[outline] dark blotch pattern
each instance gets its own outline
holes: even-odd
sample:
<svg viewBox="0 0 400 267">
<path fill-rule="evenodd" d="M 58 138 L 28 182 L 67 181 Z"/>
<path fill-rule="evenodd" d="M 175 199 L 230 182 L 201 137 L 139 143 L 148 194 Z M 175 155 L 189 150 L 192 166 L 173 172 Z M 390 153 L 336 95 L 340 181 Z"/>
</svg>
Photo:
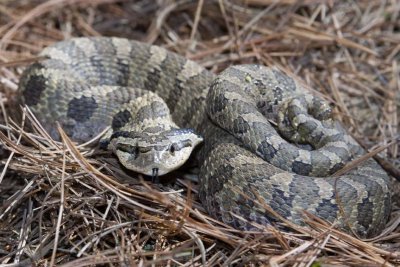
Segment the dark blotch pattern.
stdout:
<svg viewBox="0 0 400 267">
<path fill-rule="evenodd" d="M 265 141 L 262 141 L 260 145 L 259 145 L 257 149 L 257 153 L 261 156 L 267 161 L 271 161 L 276 154 L 277 150 L 271 145 L 267 142 L 269 141 L 263 140 Z"/>
<path fill-rule="evenodd" d="M 228 103 L 228 99 L 222 94 L 219 93 L 215 95 L 210 93 L 211 97 L 208 98 L 208 100 L 212 99 L 213 100 L 206 104 L 208 104 L 207 107 L 209 110 L 209 114 L 216 114 L 220 112 L 225 108 Z M 221 82 L 217 79 L 211 84 L 211 88 L 218 85 Z"/>
<path fill-rule="evenodd" d="M 126 125 L 131 119 L 131 115 L 129 111 L 127 110 L 123 110 L 114 115 L 112 122 L 112 128 L 115 130 L 120 128 Z"/>
<path fill-rule="evenodd" d="M 272 200 L 277 204 L 273 206 L 279 207 L 277 210 L 282 217 L 286 218 L 291 216 L 290 208 L 293 206 L 292 200 L 293 202 L 294 197 L 293 193 L 288 196 L 287 195 L 281 188 L 275 187 L 275 190 L 272 191 Z"/>
<path fill-rule="evenodd" d="M 24 89 L 23 94 L 25 100 L 25 104 L 29 106 L 33 106 L 39 103 L 41 96 L 42 92 L 45 90 L 46 86 L 46 78 L 41 75 L 32 75 L 30 76 L 29 76 Z M 39 63 L 35 63 L 29 68 L 32 69 L 40 69 L 44 67 Z"/>
<path fill-rule="evenodd" d="M 155 89 L 159 86 L 159 82 L 161 75 L 159 70 L 157 69 L 153 69 L 152 71 L 147 74 L 144 85 L 144 89 L 151 91 L 155 91 Z"/>
<path fill-rule="evenodd" d="M 68 108 L 67 115 L 68 117 L 73 119 L 78 122 L 84 122 L 89 120 L 92 116 L 95 111 L 98 107 L 98 105 L 93 97 L 89 97 L 83 96 L 80 98 L 75 98 L 71 100 L 68 104 Z"/>
<path fill-rule="evenodd" d="M 343 163 L 337 163 L 331 168 L 331 172 L 334 173 L 338 171 L 343 168 L 345 164 Z"/>
<path fill-rule="evenodd" d="M 186 77 L 182 80 L 177 76 L 182 72 L 185 62 L 179 61 L 175 54 L 169 53 L 165 59 L 162 63 L 160 67 L 161 70 L 169 69 L 171 73 L 164 76 L 165 80 L 172 84 L 171 85 L 175 89 L 170 91 L 168 97 L 164 100 L 168 103 L 176 103 L 176 100 L 181 99 L 182 95 L 185 90 L 185 86 L 187 86 L 187 82 Z M 172 113 L 175 109 L 176 105 L 170 105 L 170 109 Z"/>
<path fill-rule="evenodd" d="M 330 199 L 321 199 L 320 202 L 316 208 L 316 212 L 320 215 L 321 218 L 324 218 L 328 220 L 332 220 L 335 218 L 332 218 L 332 211 L 334 211 L 338 210 L 338 208 L 337 204 L 332 203 L 332 200 Z M 335 199 L 336 197 L 337 196 L 333 196 L 332 199 Z"/>
<path fill-rule="evenodd" d="M 312 170 L 313 169 L 311 165 L 310 164 L 306 164 L 302 162 L 296 161 L 295 160 L 292 164 L 292 168 L 293 172 L 302 175 L 308 175 Z"/>
<path fill-rule="evenodd" d="M 358 218 L 358 220 L 363 227 L 365 227 L 365 229 L 368 229 L 372 222 L 373 221 L 372 212 L 363 212 L 365 213 L 360 213 L 357 215 L 361 218 Z M 358 204 L 360 210 L 368 211 L 372 211 L 372 210 L 374 206 L 372 202 L 367 198 L 364 198 L 361 204 Z"/>
<path fill-rule="evenodd" d="M 101 140 L 100 140 L 99 144 L 99 148 L 103 150 L 107 150 L 108 146 L 110 143 L 108 139 L 103 139 Z"/>
<path fill-rule="evenodd" d="M 148 105 L 143 107 L 138 110 L 140 111 L 137 112 L 135 120 L 138 121 L 143 121 L 147 119 L 154 119 L 168 116 L 169 112 L 168 108 L 165 103 L 155 101 Z"/>
<path fill-rule="evenodd" d="M 126 75 L 130 73 L 130 68 L 129 64 L 126 60 L 118 59 L 117 60 L 116 68 L 118 69 L 118 76 L 116 84 L 120 85 L 121 86 L 126 86 L 128 85 L 129 75 Z"/>
<path fill-rule="evenodd" d="M 249 131 L 250 127 L 247 121 L 245 121 L 242 117 L 238 117 L 238 118 L 234 120 L 233 127 L 233 133 L 237 134 L 241 134 L 245 133 Z"/>
</svg>

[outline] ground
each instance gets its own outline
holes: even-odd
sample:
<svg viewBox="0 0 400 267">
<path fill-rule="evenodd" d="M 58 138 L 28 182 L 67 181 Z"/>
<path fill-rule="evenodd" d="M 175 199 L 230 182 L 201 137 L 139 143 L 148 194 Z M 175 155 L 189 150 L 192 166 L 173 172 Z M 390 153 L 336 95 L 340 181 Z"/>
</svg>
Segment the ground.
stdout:
<svg viewBox="0 0 400 267">
<path fill-rule="evenodd" d="M 296 74 L 316 93 L 322 96 L 335 106 L 336 116 L 362 145 L 369 150 L 393 177 L 399 178 L 399 123 L 398 119 L 400 92 L 399 66 L 400 52 L 400 2 L 396 1 L 250 0 L 149 1 L 117 0 L 2 0 L 0 5 L 0 141 L 3 147 L 0 151 L 0 265 L 9 266 L 49 265 L 82 266 L 99 264 L 120 265 L 209 265 L 334 266 L 400 266 L 400 239 L 398 195 L 394 194 L 392 218 L 383 234 L 371 240 L 360 240 L 306 214 L 307 227 L 296 226 L 287 222 L 265 228 L 260 232 L 244 232 L 235 230 L 208 217 L 197 197 L 197 185 L 179 173 L 170 178 L 174 183 L 153 184 L 136 174 L 123 172 L 113 158 L 100 157 L 89 147 L 77 147 L 66 139 L 61 143 L 52 142 L 27 112 L 23 129 L 13 120 L 16 107 L 13 101 L 17 91 L 20 74 L 27 65 L 37 60 L 36 56 L 44 47 L 57 41 L 76 36 L 118 36 L 160 45 L 196 61 L 216 73 L 232 64 L 255 63 L 271 66 L 278 65 Z M 393 178 L 394 193 L 399 183 Z M 25 125 L 37 125 L 34 129 Z"/>
</svg>

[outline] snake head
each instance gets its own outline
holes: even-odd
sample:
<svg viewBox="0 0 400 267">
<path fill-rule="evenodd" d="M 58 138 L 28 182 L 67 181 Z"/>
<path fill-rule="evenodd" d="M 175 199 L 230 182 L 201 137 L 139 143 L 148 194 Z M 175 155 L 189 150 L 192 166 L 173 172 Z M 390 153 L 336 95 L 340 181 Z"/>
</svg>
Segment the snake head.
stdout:
<svg viewBox="0 0 400 267">
<path fill-rule="evenodd" d="M 156 175 L 163 175 L 172 171 L 178 168 L 184 164 L 190 156 L 194 148 L 203 140 L 201 136 L 197 135 L 192 129 L 173 129 L 166 131 L 155 134 L 127 132 L 115 132 L 110 139 L 109 147 L 118 158 L 122 165 L 128 169 L 147 175 L 153 176 L 156 171 Z"/>
</svg>

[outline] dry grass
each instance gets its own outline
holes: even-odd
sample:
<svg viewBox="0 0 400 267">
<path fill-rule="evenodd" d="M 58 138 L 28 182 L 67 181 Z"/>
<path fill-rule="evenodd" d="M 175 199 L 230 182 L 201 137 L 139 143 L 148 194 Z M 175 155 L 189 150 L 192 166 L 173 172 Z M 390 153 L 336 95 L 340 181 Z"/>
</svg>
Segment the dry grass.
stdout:
<svg viewBox="0 0 400 267">
<path fill-rule="evenodd" d="M 26 109 L 22 127 L 11 120 L 13 112 L 11 99 L 15 96 L 20 73 L 42 48 L 56 41 L 74 36 L 113 35 L 155 43 L 184 55 L 217 72 L 232 64 L 254 62 L 267 65 L 280 65 L 299 75 L 312 88 L 337 106 L 337 115 L 359 141 L 375 155 L 392 175 L 399 177 L 399 122 L 398 116 L 400 92 L 399 64 L 400 52 L 400 1 L 328 1 L 316 0 L 294 1 L 245 0 L 241 1 L 209 0 L 200 1 L 56 0 L 2 0 L 0 4 L 0 139 L 3 148 L 0 152 L 0 262 L 4 266 L 82 266 L 100 264 L 116 266 L 122 265 L 193 266 L 210 265 L 227 266 L 232 264 L 254 266 L 262 264 L 274 266 L 400 266 L 400 246 L 399 211 L 394 200 L 392 219 L 387 228 L 378 238 L 361 241 L 308 214 L 304 216 L 309 227 L 299 227 L 282 219 L 283 228 L 259 226 L 260 232 L 241 232 L 220 223 L 207 216 L 196 196 L 197 185 L 178 173 L 175 184 L 152 184 L 135 174 L 122 172 L 115 160 L 86 145 L 76 146 L 63 134 L 63 142 L 52 141 Z"/>
</svg>

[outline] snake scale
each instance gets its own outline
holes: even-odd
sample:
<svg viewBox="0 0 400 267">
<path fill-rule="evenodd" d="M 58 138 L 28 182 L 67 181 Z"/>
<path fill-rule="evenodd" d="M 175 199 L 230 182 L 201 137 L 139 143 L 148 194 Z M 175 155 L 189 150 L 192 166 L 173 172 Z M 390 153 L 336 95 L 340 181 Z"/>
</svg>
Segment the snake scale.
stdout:
<svg viewBox="0 0 400 267">
<path fill-rule="evenodd" d="M 199 196 L 209 214 L 239 229 L 255 229 L 256 225 L 276 223 L 277 219 L 266 210 L 266 204 L 283 217 L 299 224 L 304 223 L 303 210 L 312 213 L 362 237 L 374 236 L 382 230 L 389 218 L 391 202 L 388 176 L 373 159 L 369 159 L 345 174 L 338 177 L 331 175 L 351 160 L 366 153 L 331 117 L 331 110 L 326 102 L 311 94 L 292 76 L 278 69 L 255 65 L 242 65 L 229 67 L 217 76 L 196 63 L 163 48 L 121 38 L 95 37 L 90 38 L 77 38 L 56 43 L 44 49 L 40 55 L 46 58 L 29 66 L 22 75 L 19 86 L 21 102 L 29 106 L 53 138 L 59 138 L 54 124 L 58 121 L 70 137 L 77 142 L 85 142 L 110 127 L 100 142 L 100 147 L 112 151 L 126 168 L 149 175 L 162 175 L 181 166 L 189 157 L 196 146 L 200 148 L 195 150 L 200 167 L 199 181 L 200 185 Z"/>
</svg>

